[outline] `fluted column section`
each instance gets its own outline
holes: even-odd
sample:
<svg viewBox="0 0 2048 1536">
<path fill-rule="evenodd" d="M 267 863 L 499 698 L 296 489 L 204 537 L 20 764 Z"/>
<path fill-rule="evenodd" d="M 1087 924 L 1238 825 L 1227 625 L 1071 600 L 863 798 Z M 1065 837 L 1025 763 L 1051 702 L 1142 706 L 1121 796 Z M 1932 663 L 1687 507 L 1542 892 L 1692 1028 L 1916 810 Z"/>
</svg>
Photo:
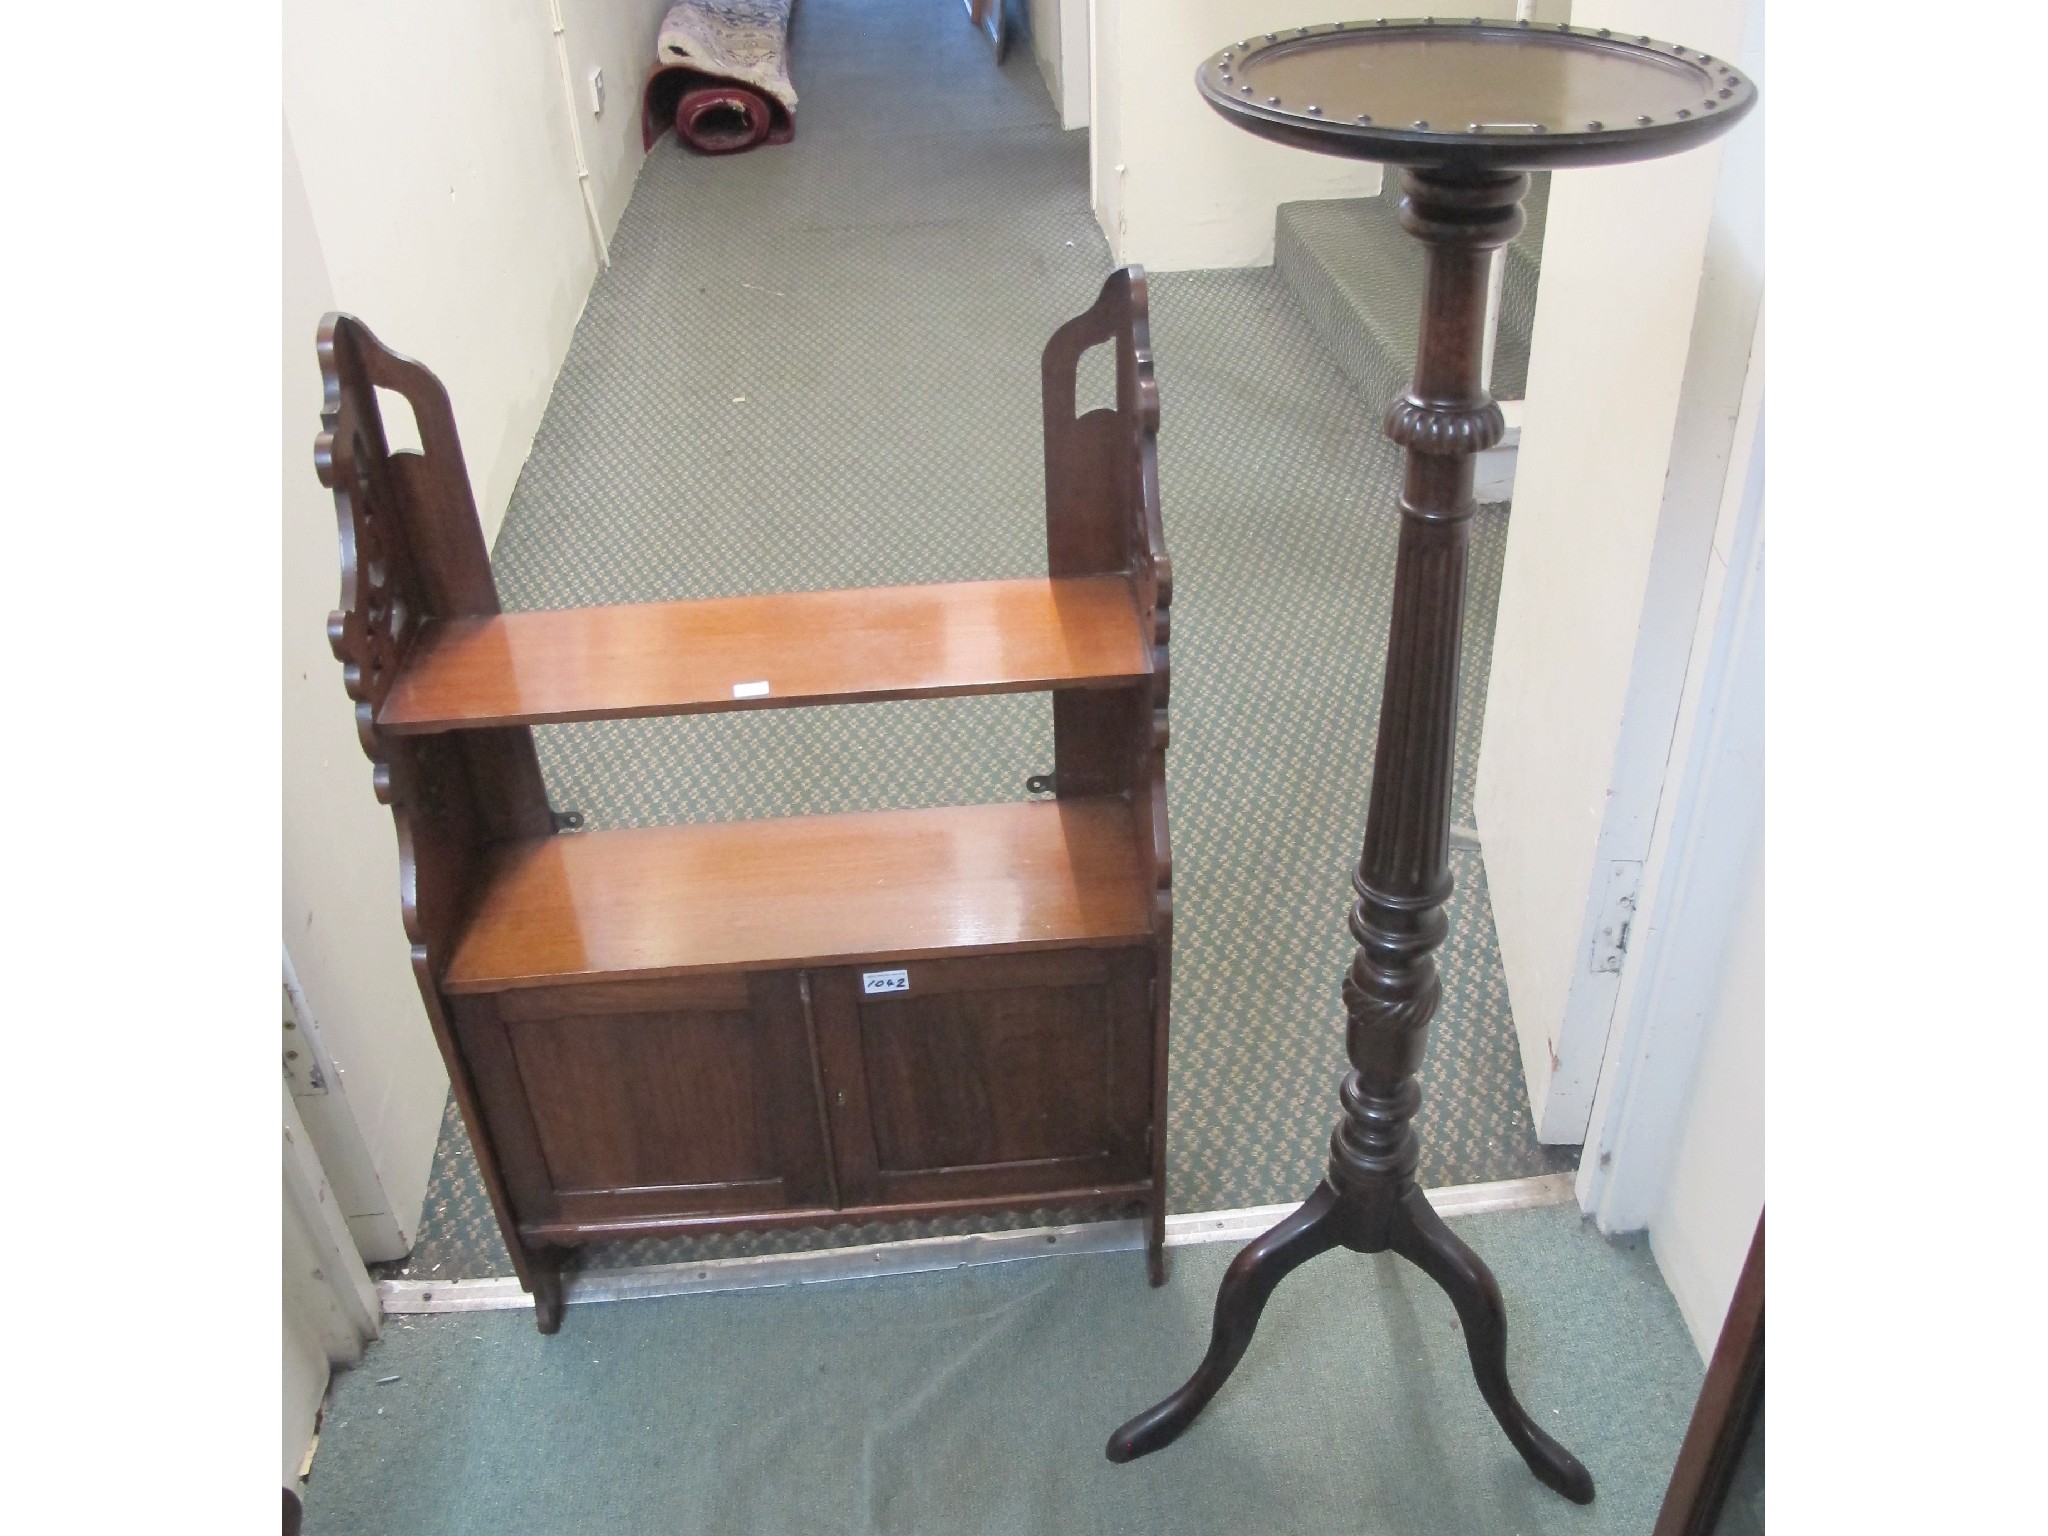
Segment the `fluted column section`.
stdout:
<svg viewBox="0 0 2048 1536">
<path fill-rule="evenodd" d="M 1435 955 L 1448 929 L 1442 906 L 1451 892 L 1448 835 L 1474 455 L 1499 442 L 1505 427 L 1481 377 L 1489 252 L 1519 232 L 1527 177 L 1516 172 L 1456 179 L 1431 170 L 1404 172 L 1401 221 L 1428 249 L 1427 289 L 1414 381 L 1386 412 L 1386 434 L 1407 453 L 1393 604 L 1368 814 L 1349 925 L 1359 947 L 1344 984 L 1350 1071 L 1341 1088 L 1343 1115 L 1332 1138 L 1331 1183 L 1383 1207 L 1411 1182 L 1419 1153 L 1411 1122 L 1421 1099 L 1416 1077 L 1441 992 Z"/>
</svg>

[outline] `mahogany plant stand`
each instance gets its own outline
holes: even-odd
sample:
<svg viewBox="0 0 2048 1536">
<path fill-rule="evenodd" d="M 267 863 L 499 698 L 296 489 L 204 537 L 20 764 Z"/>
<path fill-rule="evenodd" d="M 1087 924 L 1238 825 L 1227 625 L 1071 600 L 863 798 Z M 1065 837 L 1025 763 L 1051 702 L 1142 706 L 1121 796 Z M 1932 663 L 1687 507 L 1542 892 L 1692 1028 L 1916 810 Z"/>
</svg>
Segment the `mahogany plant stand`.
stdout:
<svg viewBox="0 0 2048 1536">
<path fill-rule="evenodd" d="M 1688 147 L 1724 130 L 1754 102 L 1754 89 L 1726 65 L 1681 48 L 1576 28 L 1396 21 L 1305 28 L 1228 48 L 1201 66 L 1197 86 L 1215 109 L 1245 130 L 1314 150 L 1402 165 L 1402 224 L 1428 251 L 1427 281 L 1414 382 L 1386 411 L 1385 432 L 1407 454 L 1394 594 L 1368 814 L 1348 925 L 1359 946 L 1343 985 L 1349 1062 L 1326 1177 L 1301 1207 L 1238 1254 L 1219 1287 L 1208 1354 L 1182 1388 L 1114 1432 L 1106 1453 L 1124 1463 L 1168 1445 L 1190 1425 L 1243 1357 L 1268 1298 L 1291 1271 L 1331 1248 L 1400 1254 L 1446 1290 L 1462 1323 L 1481 1396 L 1538 1479 L 1579 1504 L 1594 1498 L 1591 1474 L 1518 1403 L 1507 1376 L 1506 1317 L 1500 1290 L 1484 1263 L 1438 1216 L 1416 1182 L 1418 1071 L 1441 990 L 1434 954 L 1445 937 L 1452 774 L 1474 456 L 1501 440 L 1504 421 L 1481 376 L 1491 253 L 1520 231 L 1527 170 L 1643 159 Z"/>
</svg>

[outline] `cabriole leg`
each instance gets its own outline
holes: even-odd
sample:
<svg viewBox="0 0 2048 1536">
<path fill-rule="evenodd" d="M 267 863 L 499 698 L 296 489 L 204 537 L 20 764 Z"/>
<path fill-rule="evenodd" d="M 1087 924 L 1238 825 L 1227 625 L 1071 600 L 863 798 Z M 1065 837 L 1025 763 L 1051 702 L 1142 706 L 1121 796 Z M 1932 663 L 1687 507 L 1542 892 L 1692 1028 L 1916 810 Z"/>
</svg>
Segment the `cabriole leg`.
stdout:
<svg viewBox="0 0 2048 1536">
<path fill-rule="evenodd" d="M 1188 1382 L 1159 1404 L 1125 1424 L 1112 1435 L 1105 1453 L 1111 1462 L 1127 1462 L 1169 1444 L 1187 1428 L 1225 1382 L 1247 1350 L 1265 1304 L 1281 1280 L 1300 1265 L 1340 1243 L 1336 1194 L 1325 1183 L 1295 1212 L 1243 1249 L 1227 1270 L 1216 1299 L 1211 1341 L 1204 1359 Z"/>
<path fill-rule="evenodd" d="M 1411 1188 L 1397 1206 L 1392 1231 L 1392 1250 L 1419 1267 L 1449 1295 L 1463 1327 L 1473 1371 L 1486 1402 L 1517 1451 L 1540 1480 L 1575 1503 L 1592 1503 L 1595 1490 L 1589 1471 L 1537 1424 L 1515 1397 L 1507 1372 L 1505 1308 L 1497 1283 L 1484 1263 L 1437 1215 L 1420 1189 Z"/>
</svg>

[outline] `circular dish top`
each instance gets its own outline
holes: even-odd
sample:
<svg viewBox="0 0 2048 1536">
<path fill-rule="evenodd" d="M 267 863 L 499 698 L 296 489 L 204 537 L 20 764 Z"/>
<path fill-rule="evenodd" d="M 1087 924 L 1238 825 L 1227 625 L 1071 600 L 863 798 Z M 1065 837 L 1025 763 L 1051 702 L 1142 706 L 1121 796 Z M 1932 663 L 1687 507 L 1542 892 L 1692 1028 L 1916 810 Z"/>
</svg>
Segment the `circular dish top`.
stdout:
<svg viewBox="0 0 2048 1536">
<path fill-rule="evenodd" d="M 1250 132 L 1320 152 L 1420 167 L 1524 170 L 1608 164 L 1657 157 L 1692 147 L 1725 131 L 1756 103 L 1756 88 L 1729 64 L 1684 47 L 1603 29 L 1439 17 L 1326 24 L 1253 36 L 1210 57 L 1198 68 L 1197 87 L 1216 110 Z"/>
</svg>

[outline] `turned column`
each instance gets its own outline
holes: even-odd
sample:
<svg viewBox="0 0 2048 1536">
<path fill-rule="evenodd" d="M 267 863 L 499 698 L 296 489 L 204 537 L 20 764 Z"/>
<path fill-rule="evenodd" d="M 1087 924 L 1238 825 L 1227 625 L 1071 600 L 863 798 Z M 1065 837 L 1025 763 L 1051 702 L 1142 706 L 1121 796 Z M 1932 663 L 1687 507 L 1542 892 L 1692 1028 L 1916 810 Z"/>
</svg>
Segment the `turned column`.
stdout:
<svg viewBox="0 0 2048 1536">
<path fill-rule="evenodd" d="M 1517 172 L 1467 175 L 1412 169 L 1404 173 L 1401 220 L 1428 251 L 1424 318 L 1414 381 L 1385 414 L 1386 435 L 1407 451 L 1391 623 L 1367 820 L 1348 925 L 1359 946 L 1343 985 L 1351 1070 L 1339 1091 L 1343 1113 L 1332 1139 L 1329 1179 L 1338 1191 L 1386 1210 L 1412 1180 L 1419 1154 L 1412 1121 L 1421 1097 L 1416 1078 L 1441 991 L 1435 954 L 1448 931 L 1443 907 L 1453 888 L 1447 855 L 1474 455 L 1500 442 L 1505 425 L 1481 378 L 1489 254 L 1520 231 L 1527 176 Z"/>
</svg>

